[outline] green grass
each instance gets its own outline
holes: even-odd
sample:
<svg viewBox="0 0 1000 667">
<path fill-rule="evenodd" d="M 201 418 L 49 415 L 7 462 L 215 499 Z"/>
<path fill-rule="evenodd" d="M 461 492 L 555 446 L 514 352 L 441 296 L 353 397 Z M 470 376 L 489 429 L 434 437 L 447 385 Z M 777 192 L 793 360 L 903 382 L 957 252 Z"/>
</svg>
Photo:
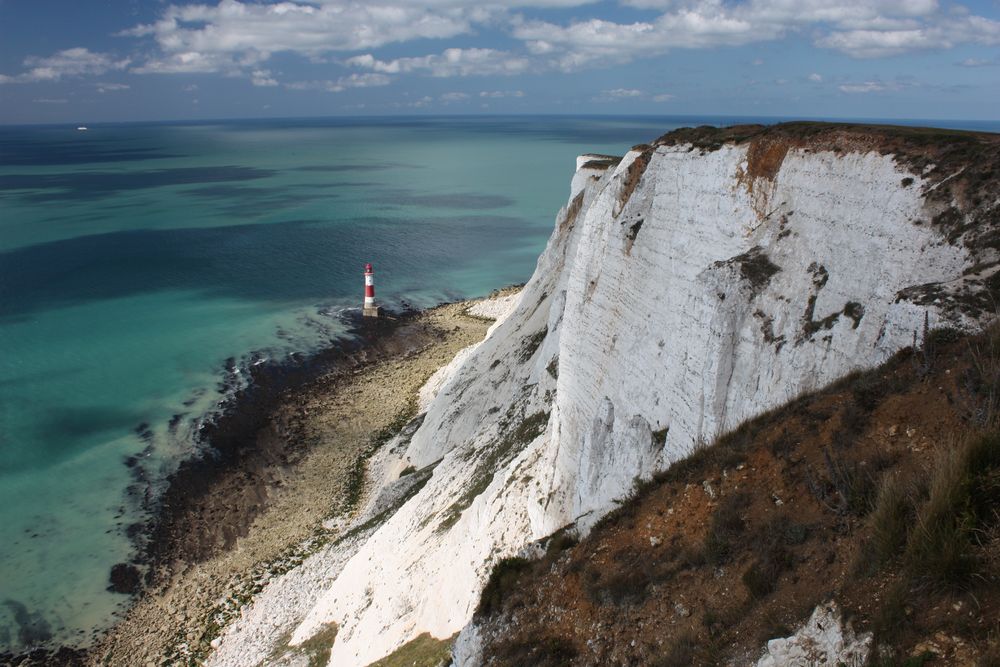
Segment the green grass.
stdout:
<svg viewBox="0 0 1000 667">
<path fill-rule="evenodd" d="M 998 522 L 997 508 L 1000 504 L 1000 433 L 996 433 L 967 440 L 943 455 L 936 465 L 930 481 L 928 499 L 919 510 L 916 523 L 909 536 L 904 556 L 908 573 L 914 580 L 948 588 L 965 587 L 981 574 L 980 536 Z"/>
<path fill-rule="evenodd" d="M 332 647 L 338 632 L 338 626 L 331 623 L 298 646 L 298 651 L 306 657 L 308 661 L 308 667 L 325 667 L 329 662 Z"/>
<path fill-rule="evenodd" d="M 900 556 L 905 545 L 909 529 L 913 522 L 915 511 L 914 503 L 917 493 L 915 484 L 897 474 L 888 474 L 882 479 L 870 518 L 871 534 L 863 549 L 863 556 L 858 568 L 872 572 L 887 565 Z"/>
<path fill-rule="evenodd" d="M 388 656 L 369 665 L 369 667 L 443 667 L 451 662 L 451 650 L 455 637 L 444 639 L 436 639 L 428 633 L 424 633 L 405 644 Z"/>
</svg>

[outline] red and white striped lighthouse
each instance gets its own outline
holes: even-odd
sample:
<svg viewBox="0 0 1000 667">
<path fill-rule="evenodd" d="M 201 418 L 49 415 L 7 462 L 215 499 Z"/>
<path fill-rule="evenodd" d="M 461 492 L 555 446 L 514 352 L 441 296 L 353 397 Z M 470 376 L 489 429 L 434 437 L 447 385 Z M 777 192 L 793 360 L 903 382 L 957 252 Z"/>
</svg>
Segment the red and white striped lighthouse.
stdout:
<svg viewBox="0 0 1000 667">
<path fill-rule="evenodd" d="M 375 302 L 374 279 L 374 271 L 371 263 L 365 264 L 365 294 L 363 312 L 364 317 L 379 317 L 379 309 Z"/>
</svg>

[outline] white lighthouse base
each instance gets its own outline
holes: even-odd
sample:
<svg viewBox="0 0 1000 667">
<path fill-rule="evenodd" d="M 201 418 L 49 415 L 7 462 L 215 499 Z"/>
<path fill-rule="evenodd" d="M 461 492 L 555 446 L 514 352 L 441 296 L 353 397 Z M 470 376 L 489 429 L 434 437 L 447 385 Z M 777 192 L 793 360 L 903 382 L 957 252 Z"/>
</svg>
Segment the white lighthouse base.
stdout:
<svg viewBox="0 0 1000 667">
<path fill-rule="evenodd" d="M 363 309 L 363 317 L 375 317 L 377 318 L 381 316 L 381 311 L 380 307 L 376 306 L 364 306 Z"/>
</svg>

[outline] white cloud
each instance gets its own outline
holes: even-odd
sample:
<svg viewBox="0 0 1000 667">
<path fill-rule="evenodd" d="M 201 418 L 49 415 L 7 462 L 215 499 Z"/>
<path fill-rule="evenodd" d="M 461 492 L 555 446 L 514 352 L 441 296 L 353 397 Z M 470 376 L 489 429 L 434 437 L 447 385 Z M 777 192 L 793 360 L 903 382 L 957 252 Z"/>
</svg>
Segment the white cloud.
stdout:
<svg viewBox="0 0 1000 667">
<path fill-rule="evenodd" d="M 1000 64 L 1000 61 L 994 60 L 971 58 L 967 58 L 955 64 L 964 67 L 975 68 L 993 66 Z"/>
<path fill-rule="evenodd" d="M 67 104 L 69 99 L 63 98 L 38 98 L 33 100 L 34 103 L 47 104 Z"/>
<path fill-rule="evenodd" d="M 126 84 L 116 83 L 98 83 L 96 85 L 98 93 L 104 94 L 108 92 L 113 92 L 129 90 L 130 86 Z"/>
<path fill-rule="evenodd" d="M 602 91 L 602 96 L 621 99 L 622 98 L 633 98 L 642 97 L 644 94 L 642 90 L 634 89 L 617 88 L 615 89 Z"/>
<path fill-rule="evenodd" d="M 865 82 L 840 84 L 837 88 L 842 92 L 852 94 L 875 93 L 901 90 L 907 86 L 899 82 L 884 82 L 877 80 L 869 80 Z"/>
<path fill-rule="evenodd" d="M 348 76 L 341 77 L 335 80 L 303 81 L 285 84 L 286 88 L 293 90 L 321 90 L 333 93 L 338 93 L 353 88 L 363 88 L 383 86 L 388 85 L 392 79 L 387 75 L 376 73 L 354 73 Z"/>
<path fill-rule="evenodd" d="M 466 93 L 462 92 L 448 92 L 450 93 L 445 93 L 440 96 L 441 100 L 446 103 L 459 102 L 464 101 L 469 99 L 470 95 Z"/>
<path fill-rule="evenodd" d="M 101 75 L 109 71 L 126 69 L 130 61 L 128 58 L 117 60 L 110 54 L 94 52 L 82 47 L 78 47 L 60 51 L 48 57 L 28 56 L 23 61 L 26 70 L 18 76 L 0 75 L 0 83 L 56 82 L 66 78 Z"/>
<path fill-rule="evenodd" d="M 353 1 L 312 4 L 287 1 L 274 4 L 261 4 L 231 0 L 223 0 L 217 5 L 170 5 L 156 23 L 137 26 L 123 33 L 129 36 L 153 36 L 165 53 L 238 54 L 256 52 L 268 54 L 277 52 L 320 53 L 376 48 L 387 44 L 418 39 L 446 38 L 469 32 L 474 12 L 458 7 L 446 7 L 439 11 L 414 3 L 359 2 Z"/>
<path fill-rule="evenodd" d="M 508 52 L 491 49 L 473 48 L 468 49 L 450 48 L 441 53 L 416 57 L 407 57 L 386 61 L 379 60 L 369 53 L 347 59 L 344 64 L 388 74 L 423 72 L 435 77 L 474 76 L 479 75 L 511 75 L 523 73 L 530 68 L 531 62 L 527 57 L 515 55 Z"/>
<path fill-rule="evenodd" d="M 936 0 L 845 0 L 836 4 L 823 0 L 747 0 L 732 2 L 721 0 L 624 0 L 626 5 L 662 11 L 657 17 L 645 21 L 621 23 L 597 19 L 580 20 L 564 25 L 540 21 L 519 21 L 511 33 L 522 40 L 531 54 L 548 57 L 554 66 L 564 70 L 574 70 L 597 64 L 616 64 L 661 54 L 669 50 L 735 46 L 780 39 L 794 32 L 811 36 L 817 46 L 837 50 L 856 58 L 884 57 L 921 49 L 945 49 L 967 43 L 990 45 L 1000 43 L 1000 22 L 982 16 L 942 11 Z"/>
<path fill-rule="evenodd" d="M 520 98 L 525 96 L 525 94 L 522 90 L 504 91 L 497 90 L 495 91 L 482 91 L 478 94 L 480 98 L 491 98 L 493 99 L 511 97 Z"/>
<path fill-rule="evenodd" d="M 638 89 L 628 88 L 616 88 L 601 91 L 600 95 L 594 98 L 594 102 L 615 102 L 625 100 L 649 100 L 660 103 L 669 101 L 674 99 L 674 95 L 665 93 L 651 94 Z"/>
<path fill-rule="evenodd" d="M 821 83 L 823 80 L 823 76 L 820 74 L 815 72 L 808 75 L 807 79 L 811 82 L 817 83 Z"/>
<path fill-rule="evenodd" d="M 860 93 L 879 92 L 885 89 L 882 83 L 872 81 L 856 84 L 843 84 L 839 86 L 839 90 L 846 93 Z"/>
<path fill-rule="evenodd" d="M 138 25 L 121 32 L 120 36 L 153 39 L 158 49 L 136 71 L 146 73 L 223 72 L 241 71 L 267 61 L 273 54 L 287 52 L 302 55 L 314 62 L 324 62 L 326 54 L 364 50 L 421 39 L 445 39 L 475 32 L 478 25 L 495 25 L 515 7 L 569 7 L 588 4 L 596 0 L 529 0 L 470 2 L 463 0 L 288 0 L 274 3 L 252 2 L 244 0 L 222 0 L 217 4 L 169 5 L 154 22 Z"/>
<path fill-rule="evenodd" d="M 196 0 L 195 4 L 170 4 L 161 9 L 155 21 L 125 30 L 120 35 L 142 41 L 136 48 L 147 54 L 136 63 L 80 48 L 62 51 L 47 58 L 26 58 L 24 74 L 0 75 L 0 84 L 30 81 L 53 81 L 74 76 L 96 76 L 132 65 L 135 73 L 183 74 L 210 73 L 244 77 L 254 86 L 274 87 L 282 82 L 268 68 L 276 54 L 294 54 L 314 64 L 344 65 L 375 75 L 415 74 L 436 77 L 517 75 L 545 71 L 570 71 L 625 63 L 680 49 L 711 49 L 774 41 L 796 34 L 818 46 L 859 58 L 887 57 L 918 50 L 947 49 L 965 44 L 1000 45 L 1000 22 L 956 6 L 943 6 L 934 0 L 617 0 L 621 4 L 647 11 L 641 20 L 618 22 L 581 14 L 583 18 L 536 20 L 519 13 L 518 8 L 579 7 L 597 0 L 276 0 Z M 502 32 L 515 40 L 515 45 L 492 48 L 447 48 L 447 42 L 421 54 L 379 59 L 374 50 L 386 46 L 475 35 L 485 31 Z M 333 73 L 326 80 L 310 82 L 332 90 L 364 86 Z"/>
<path fill-rule="evenodd" d="M 271 72 L 268 70 L 257 69 L 251 73 L 251 82 L 253 86 L 262 87 L 271 87 L 279 85 L 279 82 L 271 76 Z"/>
<path fill-rule="evenodd" d="M 256 65 L 264 59 L 260 54 L 246 54 L 241 64 L 226 54 L 212 53 L 203 53 L 195 51 L 185 51 L 148 60 L 140 66 L 133 68 L 133 72 L 143 74 L 173 74 L 196 73 L 223 73 L 231 75 L 239 75 L 243 67 Z"/>
</svg>

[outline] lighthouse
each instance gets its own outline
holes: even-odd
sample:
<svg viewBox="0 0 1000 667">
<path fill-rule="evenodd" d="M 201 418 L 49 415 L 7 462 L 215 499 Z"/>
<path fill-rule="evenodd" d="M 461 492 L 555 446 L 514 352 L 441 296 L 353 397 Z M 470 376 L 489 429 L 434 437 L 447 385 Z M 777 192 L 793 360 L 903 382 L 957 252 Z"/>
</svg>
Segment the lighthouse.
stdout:
<svg viewBox="0 0 1000 667">
<path fill-rule="evenodd" d="M 363 316 L 368 317 L 379 317 L 379 309 L 375 302 L 374 279 L 374 271 L 371 263 L 365 264 L 365 293 L 363 311 Z"/>
</svg>

